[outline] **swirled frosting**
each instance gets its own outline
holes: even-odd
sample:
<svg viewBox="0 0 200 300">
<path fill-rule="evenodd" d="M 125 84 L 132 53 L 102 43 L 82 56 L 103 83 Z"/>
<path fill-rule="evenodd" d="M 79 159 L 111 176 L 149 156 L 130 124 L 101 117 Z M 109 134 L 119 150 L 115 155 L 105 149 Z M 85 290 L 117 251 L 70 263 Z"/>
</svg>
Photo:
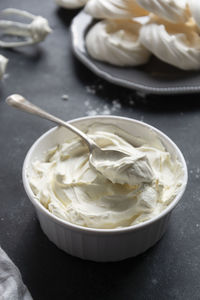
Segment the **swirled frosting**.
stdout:
<svg viewBox="0 0 200 300">
<path fill-rule="evenodd" d="M 105 20 L 97 23 L 90 29 L 86 37 L 86 47 L 90 55 L 95 59 L 119 66 L 135 66 L 146 63 L 150 56 L 150 52 L 140 43 L 139 38 L 139 31 L 141 27 L 141 24 L 131 21 L 113 21 Z"/>
<path fill-rule="evenodd" d="M 174 24 L 155 18 L 154 22 L 143 26 L 140 32 L 140 42 L 156 56 L 161 60 L 179 68 L 185 70 L 194 70 L 200 68 L 200 38 L 198 33 L 198 29 L 195 23 L 191 19 L 189 24 Z"/>
<path fill-rule="evenodd" d="M 114 228 L 130 226 L 151 219 L 165 209 L 174 198 L 180 189 L 183 173 L 180 163 L 167 152 L 156 137 L 147 142 L 141 138 L 131 136 L 119 128 L 109 125 L 95 124 L 88 129 L 87 135 L 92 139 L 103 149 L 113 149 L 127 151 L 131 153 L 137 151 L 146 156 L 152 169 L 154 174 L 154 178 L 150 180 L 139 182 L 136 181 L 134 185 L 122 184 L 114 184 L 90 165 L 88 149 L 80 139 L 76 138 L 72 140 L 68 140 L 48 151 L 44 160 L 40 161 L 36 160 L 33 164 L 33 169 L 29 176 L 30 185 L 36 197 L 50 212 L 58 217 L 78 225 L 94 228 Z"/>
<path fill-rule="evenodd" d="M 188 16 L 187 4 L 187 0 L 136 0 L 138 3 L 140 5 L 147 10 L 155 14 L 160 17 L 172 22 L 177 23 L 186 21 Z"/>
<path fill-rule="evenodd" d="M 90 0 L 85 7 L 85 11 L 89 14 L 95 18 L 104 19 L 123 19 L 127 18 L 131 19 L 133 17 L 143 16 L 148 14 L 148 12 L 140 6 L 139 6 L 135 0 Z"/>
</svg>

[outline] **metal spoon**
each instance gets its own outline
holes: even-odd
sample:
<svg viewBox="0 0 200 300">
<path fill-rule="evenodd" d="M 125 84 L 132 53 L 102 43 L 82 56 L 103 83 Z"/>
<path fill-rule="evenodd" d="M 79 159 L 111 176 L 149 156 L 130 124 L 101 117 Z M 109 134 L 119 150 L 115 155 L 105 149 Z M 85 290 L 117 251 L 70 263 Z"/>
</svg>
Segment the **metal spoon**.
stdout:
<svg viewBox="0 0 200 300">
<path fill-rule="evenodd" d="M 9 105 L 26 112 L 36 115 L 54 122 L 59 125 L 63 126 L 72 131 L 80 137 L 81 137 L 88 147 L 90 153 L 89 160 L 93 167 L 114 183 L 119 183 L 123 184 L 126 183 L 133 184 L 135 180 L 135 176 L 139 178 L 136 179 L 143 182 L 149 182 L 152 180 L 153 176 L 152 170 L 145 156 L 143 155 L 137 158 L 133 157 L 130 164 L 130 157 L 125 153 L 121 151 L 115 150 L 106 150 L 102 149 L 91 139 L 83 132 L 77 128 L 57 117 L 43 110 L 37 106 L 31 103 L 22 96 L 17 94 L 14 94 L 7 97 L 6 102 Z M 116 169 L 116 163 L 118 164 L 121 160 L 125 159 L 128 158 L 129 162 L 129 166 L 125 170 L 127 174 L 122 174 L 121 170 L 118 166 Z M 142 162 L 142 173 L 146 174 L 145 177 L 137 174 L 138 166 L 135 171 L 134 163 L 139 160 Z M 132 179 L 129 178 L 131 174 Z"/>
<path fill-rule="evenodd" d="M 55 116 L 45 111 L 39 107 L 31 103 L 21 95 L 17 94 L 9 95 L 6 99 L 6 103 L 11 106 L 23 111 L 27 112 L 31 114 L 36 115 L 42 118 L 44 118 L 64 127 L 65 127 L 81 137 L 87 145 L 91 153 L 93 149 L 97 147 L 99 148 L 87 135 L 80 130 L 70 124 Z"/>
</svg>

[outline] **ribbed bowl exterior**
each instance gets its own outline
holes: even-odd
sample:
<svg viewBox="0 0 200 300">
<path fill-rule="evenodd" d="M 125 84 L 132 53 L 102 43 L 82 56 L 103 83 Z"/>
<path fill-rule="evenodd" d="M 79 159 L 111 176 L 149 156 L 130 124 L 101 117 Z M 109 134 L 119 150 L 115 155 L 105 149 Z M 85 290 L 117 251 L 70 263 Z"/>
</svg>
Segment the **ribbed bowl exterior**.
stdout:
<svg viewBox="0 0 200 300">
<path fill-rule="evenodd" d="M 142 227 L 137 230 L 108 233 L 110 234 L 95 232 L 85 232 L 81 230 L 73 230 L 55 222 L 47 216 L 36 209 L 38 218 L 42 229 L 49 239 L 51 241 L 59 248 L 72 255 L 83 259 L 101 262 L 118 261 L 131 257 L 137 256 L 138 254 L 142 253 L 154 245 L 162 237 L 166 230 L 171 213 L 153 223 L 149 224 L 148 226 Z"/>
</svg>

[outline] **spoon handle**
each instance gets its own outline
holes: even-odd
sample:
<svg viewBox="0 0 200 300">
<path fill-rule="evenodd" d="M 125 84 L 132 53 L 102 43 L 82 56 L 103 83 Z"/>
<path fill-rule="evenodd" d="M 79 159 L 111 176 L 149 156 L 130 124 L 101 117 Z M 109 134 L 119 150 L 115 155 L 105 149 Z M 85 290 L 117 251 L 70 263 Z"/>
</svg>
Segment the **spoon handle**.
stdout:
<svg viewBox="0 0 200 300">
<path fill-rule="evenodd" d="M 47 112 L 35 105 L 31 103 L 22 96 L 18 94 L 14 94 L 9 96 L 6 98 L 6 103 L 9 105 L 18 109 L 29 113 L 46 119 L 56 123 L 67 128 L 72 131 L 76 134 L 80 136 L 86 143 L 89 148 L 90 152 L 94 147 L 97 147 L 95 143 L 84 133 L 75 127 L 59 118 Z"/>
</svg>

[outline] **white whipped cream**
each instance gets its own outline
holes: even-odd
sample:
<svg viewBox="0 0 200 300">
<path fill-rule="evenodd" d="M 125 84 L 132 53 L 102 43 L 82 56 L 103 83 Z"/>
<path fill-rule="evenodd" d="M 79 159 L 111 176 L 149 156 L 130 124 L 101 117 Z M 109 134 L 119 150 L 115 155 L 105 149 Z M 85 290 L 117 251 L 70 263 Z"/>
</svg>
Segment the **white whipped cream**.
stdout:
<svg viewBox="0 0 200 300">
<path fill-rule="evenodd" d="M 150 56 L 150 52 L 140 43 L 139 38 L 139 31 L 141 27 L 141 24 L 131 21 L 121 21 L 123 20 L 113 21 L 105 20 L 97 23 L 90 29 L 86 37 L 86 47 L 90 55 L 95 59 L 119 66 L 135 66 L 143 64 L 147 62 Z"/>
<path fill-rule="evenodd" d="M 89 1 L 88 1 L 85 7 L 85 11 L 89 14 L 95 18 L 106 19 L 122 19 L 127 18 L 131 19 L 133 17 L 143 16 L 148 14 L 148 12 L 140 6 L 139 6 L 135 0 L 91 0 Z"/>
<path fill-rule="evenodd" d="M 188 16 L 187 4 L 187 0 L 136 0 L 138 3 L 140 5 L 147 10 L 157 15 L 158 16 L 167 20 L 175 23 L 184 22 L 187 20 Z"/>
<path fill-rule="evenodd" d="M 75 9 L 73 8 L 78 8 L 84 6 L 87 2 L 89 0 L 55 0 L 58 5 L 64 8 Z"/>
<path fill-rule="evenodd" d="M 194 70 L 200 68 L 200 38 L 198 32 L 197 26 L 193 22 L 184 24 L 173 24 L 166 21 L 160 20 L 155 18 L 155 22 L 143 26 L 140 31 L 140 42 L 156 56 L 161 60 L 179 68 L 185 70 Z"/>
<path fill-rule="evenodd" d="M 94 228 L 113 228 L 130 226 L 151 219 L 165 209 L 174 198 L 180 189 L 183 173 L 180 163 L 171 157 L 156 137 L 152 138 L 148 143 L 140 138 L 132 137 L 128 134 L 115 126 L 95 124 L 89 128 L 87 133 L 92 140 L 103 149 L 114 149 L 129 153 L 135 153 L 136 150 L 141 156 L 146 157 L 153 171 L 154 177 L 149 180 L 146 173 L 147 182 L 135 180 L 135 185 L 121 184 L 114 184 L 90 165 L 88 149 L 80 139 L 76 138 L 67 141 L 48 151 L 44 161 L 35 161 L 33 164 L 33 170 L 29 177 L 30 185 L 37 199 L 54 215 L 77 225 Z"/>
</svg>

